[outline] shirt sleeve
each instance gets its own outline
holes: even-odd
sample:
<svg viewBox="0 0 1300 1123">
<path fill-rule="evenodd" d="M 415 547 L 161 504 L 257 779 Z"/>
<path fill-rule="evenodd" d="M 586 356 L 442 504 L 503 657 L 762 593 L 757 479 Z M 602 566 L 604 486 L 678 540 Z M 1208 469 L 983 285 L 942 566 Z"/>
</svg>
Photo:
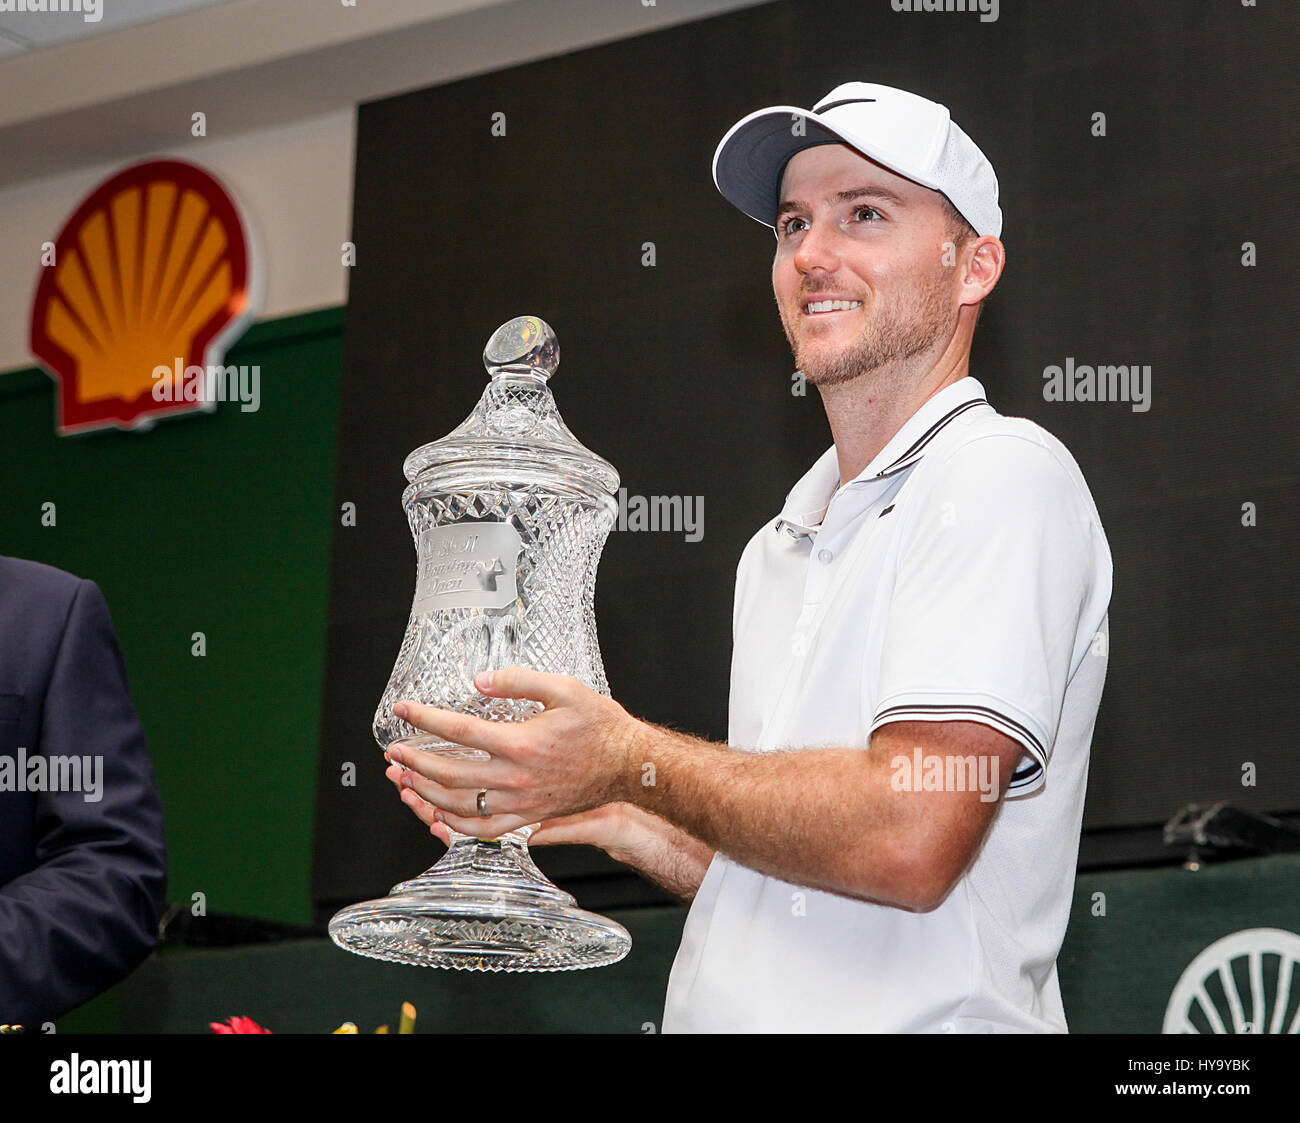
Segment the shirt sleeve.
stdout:
<svg viewBox="0 0 1300 1123">
<path fill-rule="evenodd" d="M 889 609 L 879 672 L 878 702 L 870 730 L 896 720 L 978 721 L 1019 740 L 1026 751 L 1010 783 L 1007 794 L 1024 794 L 1042 784 L 1061 715 L 1067 683 L 1091 641 L 1084 615 L 1104 577 L 1098 547 L 1101 532 L 1082 477 L 1036 436 L 1001 433 L 980 436 L 958 447 L 939 468 L 926 493 L 907 506 L 900 539 L 897 579 Z"/>
<path fill-rule="evenodd" d="M 36 868 L 0 887 L 0 1020 L 36 1027 L 83 1003 L 126 976 L 155 946 L 165 899 L 166 855 L 162 810 L 144 734 L 130 698 L 125 669 L 104 598 L 93 581 L 81 581 L 68 614 L 44 701 L 38 752 L 49 758 L 81 756 L 100 765 L 94 790 L 40 792 L 36 797 Z"/>
</svg>

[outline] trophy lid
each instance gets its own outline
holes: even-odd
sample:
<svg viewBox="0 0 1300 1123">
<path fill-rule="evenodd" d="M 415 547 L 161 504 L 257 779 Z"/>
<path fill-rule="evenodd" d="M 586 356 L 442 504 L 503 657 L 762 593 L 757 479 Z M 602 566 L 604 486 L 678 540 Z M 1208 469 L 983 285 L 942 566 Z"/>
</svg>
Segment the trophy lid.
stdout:
<svg viewBox="0 0 1300 1123">
<path fill-rule="evenodd" d="M 402 467 L 408 480 L 435 484 L 445 468 L 454 473 L 457 487 L 472 485 L 466 473 L 498 482 L 519 470 L 521 481 L 533 485 L 549 476 L 591 490 L 613 495 L 619 487 L 619 475 L 610 463 L 580 443 L 562 420 L 547 382 L 559 363 L 559 344 L 553 329 L 537 316 L 519 316 L 500 326 L 489 339 L 482 357 L 491 378 L 476 406 L 466 419 L 446 436 L 413 450 Z"/>
</svg>

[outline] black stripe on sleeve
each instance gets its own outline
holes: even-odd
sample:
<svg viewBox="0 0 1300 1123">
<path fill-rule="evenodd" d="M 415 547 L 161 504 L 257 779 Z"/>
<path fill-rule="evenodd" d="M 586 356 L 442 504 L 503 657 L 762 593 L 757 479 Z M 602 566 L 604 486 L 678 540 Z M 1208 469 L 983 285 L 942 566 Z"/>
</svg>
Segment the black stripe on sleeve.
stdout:
<svg viewBox="0 0 1300 1123">
<path fill-rule="evenodd" d="M 877 713 L 872 722 L 873 728 L 891 721 L 899 720 L 910 714 L 930 713 L 963 714 L 982 714 L 996 720 L 992 724 L 1001 725 L 1009 734 L 1014 731 L 1022 735 L 1018 740 L 1022 740 L 1031 756 L 1031 760 L 1017 769 L 1008 785 L 1008 790 L 1019 789 L 1036 780 L 1043 771 L 1043 764 L 1049 757 L 1040 740 L 1022 724 L 989 707 L 967 704 L 907 704 L 889 707 Z"/>
</svg>

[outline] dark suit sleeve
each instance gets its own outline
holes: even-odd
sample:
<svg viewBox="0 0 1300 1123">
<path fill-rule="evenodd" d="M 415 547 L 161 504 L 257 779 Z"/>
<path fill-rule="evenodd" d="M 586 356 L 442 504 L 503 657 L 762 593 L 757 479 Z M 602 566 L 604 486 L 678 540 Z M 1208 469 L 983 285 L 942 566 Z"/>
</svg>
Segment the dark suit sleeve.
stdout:
<svg viewBox="0 0 1300 1123">
<path fill-rule="evenodd" d="M 36 867 L 0 888 L 0 1021 L 18 1022 L 31 1029 L 81 1004 L 129 974 L 155 946 L 166 890 L 166 858 L 161 804 L 143 731 L 130 699 L 124 665 L 104 598 L 93 581 L 81 581 L 71 604 L 42 707 L 39 746 L 27 745 L 28 754 L 99 758 L 99 798 L 83 777 L 82 791 L 45 791 L 35 795 Z"/>
</svg>

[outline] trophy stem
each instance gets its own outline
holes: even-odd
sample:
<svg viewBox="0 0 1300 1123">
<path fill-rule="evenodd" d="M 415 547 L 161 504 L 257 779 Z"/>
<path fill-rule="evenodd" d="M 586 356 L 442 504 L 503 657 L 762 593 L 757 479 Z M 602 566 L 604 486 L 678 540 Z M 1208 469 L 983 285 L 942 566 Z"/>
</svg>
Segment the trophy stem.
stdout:
<svg viewBox="0 0 1300 1123">
<path fill-rule="evenodd" d="M 532 891 L 543 897 L 568 904 L 576 903 L 574 898 L 551 883 L 534 863 L 527 847 L 527 839 L 534 828 L 529 827 L 489 840 L 451 832 L 451 845 L 438 863 L 415 878 L 401 882 L 393 888 L 392 893 L 407 893 L 433 890 L 472 879 L 475 886 L 492 892 L 507 889 L 517 892 Z"/>
<path fill-rule="evenodd" d="M 395 885 L 389 896 L 348 907 L 334 916 L 329 925 L 330 936 L 339 946 L 364 956 L 406 964 L 481 971 L 553 971 L 605 966 L 621 960 L 630 948 L 630 936 L 620 924 L 577 907 L 574 897 L 555 886 L 535 865 L 526 847 L 531 826 L 490 841 L 453 833 L 451 845 L 439 862 L 418 876 Z"/>
</svg>

